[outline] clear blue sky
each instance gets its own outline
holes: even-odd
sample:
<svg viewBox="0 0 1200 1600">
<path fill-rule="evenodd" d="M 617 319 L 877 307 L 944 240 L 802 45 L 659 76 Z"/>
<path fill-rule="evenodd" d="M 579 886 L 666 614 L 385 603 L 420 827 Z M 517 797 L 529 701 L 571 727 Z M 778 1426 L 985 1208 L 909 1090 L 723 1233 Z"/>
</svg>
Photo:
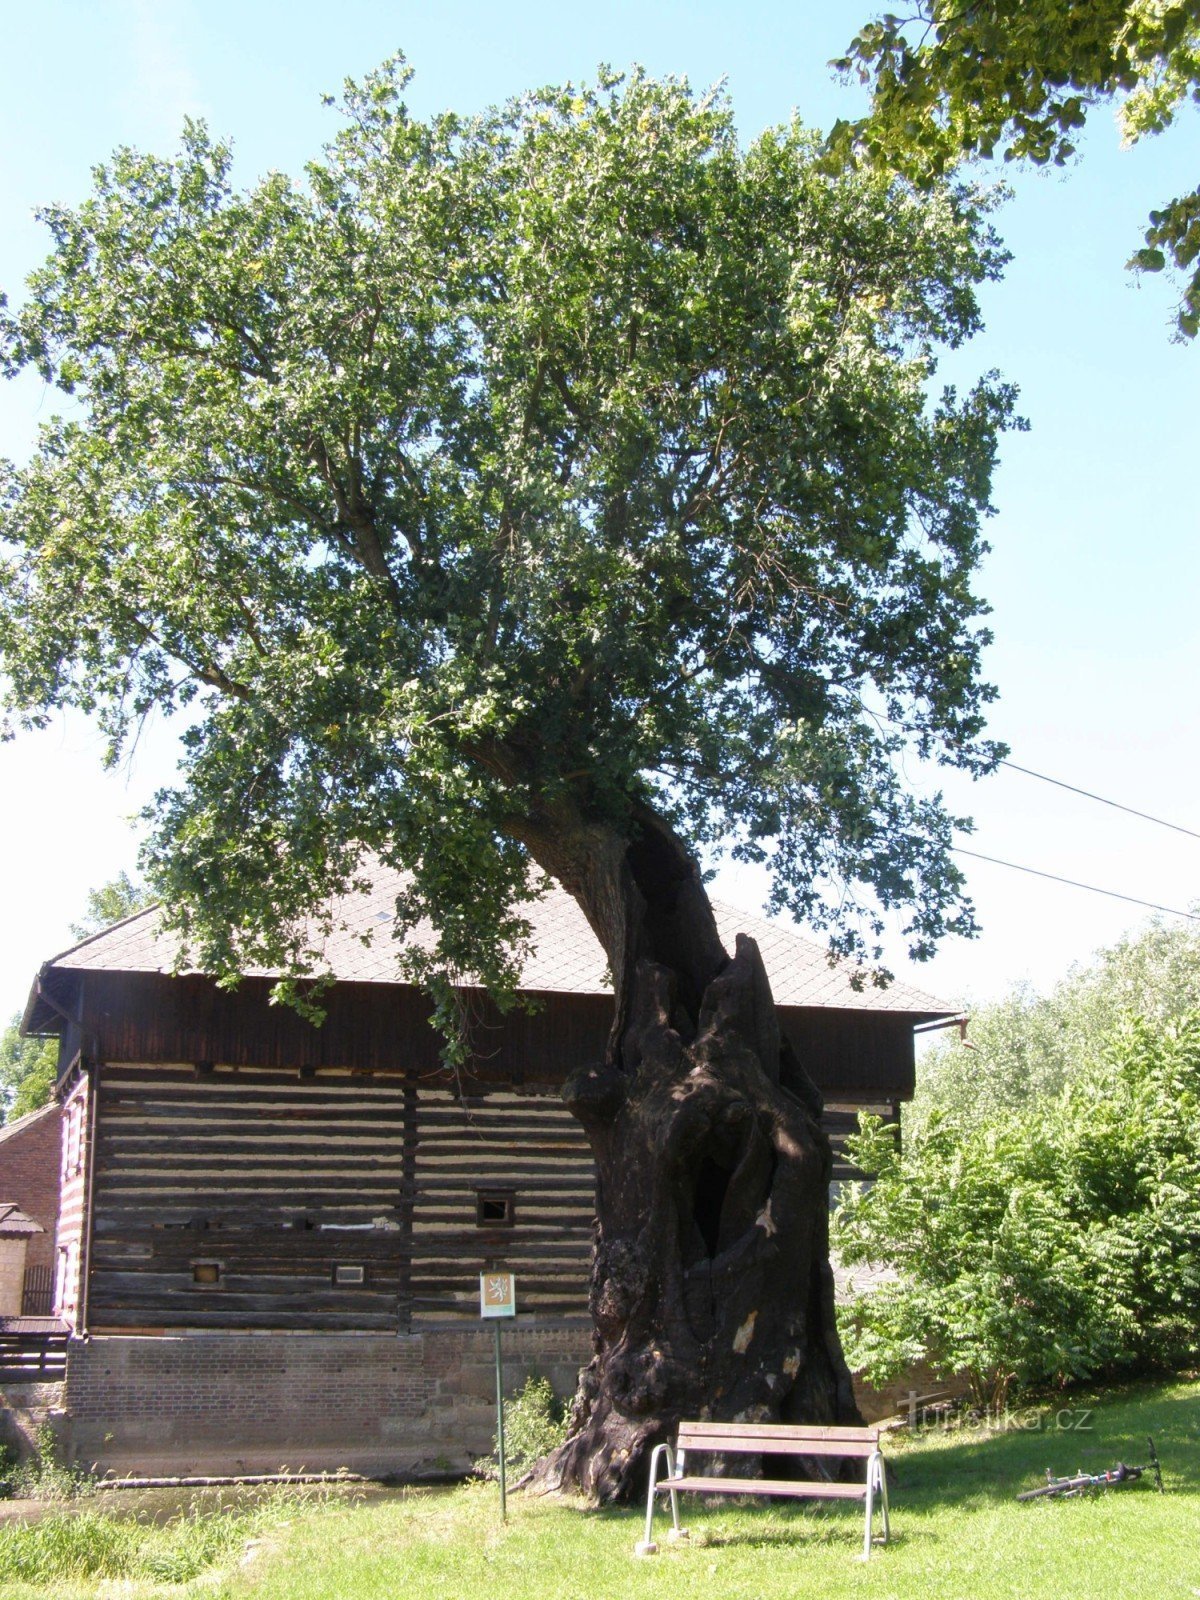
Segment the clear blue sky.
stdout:
<svg viewBox="0 0 1200 1600">
<path fill-rule="evenodd" d="M 943 370 L 960 382 L 991 366 L 1018 383 L 1032 432 L 1009 439 L 997 481 L 992 553 L 981 582 L 995 609 L 990 674 L 1001 690 L 992 725 L 1018 762 L 1200 830 L 1200 774 L 1195 707 L 1200 651 L 1194 617 L 1200 586 L 1200 514 L 1195 487 L 1200 350 L 1169 343 L 1170 287 L 1162 280 L 1133 285 L 1122 270 L 1152 204 L 1195 186 L 1200 168 L 1200 118 L 1132 152 L 1121 152 L 1109 111 L 1100 110 L 1084 144 L 1084 159 L 1065 174 L 1013 173 L 1016 193 L 999 222 L 1015 258 L 1004 282 L 987 292 L 987 332 Z M 517 0 L 504 7 L 467 0 L 431 4 L 254 0 L 42 0 L 4 9 L 8 71 L 0 116 L 0 285 L 13 299 L 47 242 L 30 215 L 36 203 L 81 197 L 91 165 L 122 141 L 161 150 L 172 146 L 184 114 L 200 115 L 233 140 L 245 182 L 269 168 L 296 170 L 334 126 L 319 97 L 401 46 L 418 72 L 409 100 L 419 114 L 448 105 L 467 111 L 539 83 L 589 75 L 600 61 L 684 74 L 703 86 L 726 74 L 744 137 L 797 111 L 819 127 L 859 109 L 859 93 L 836 83 L 826 66 L 873 8 L 845 3 L 637 3 L 567 7 Z M 128 771 L 101 776 L 98 741 L 80 720 L 0 748 L 1 821 L 0 1019 L 21 1004 L 39 962 L 65 944 L 87 889 L 134 863 L 137 839 L 125 821 L 172 772 L 171 729 L 150 728 Z M 1176 907 L 1200 897 L 1200 845 L 1007 772 L 978 787 L 953 788 L 955 806 L 977 816 L 973 849 Z M 916 979 L 948 997 L 993 995 L 1023 975 L 1043 985 L 1141 919 L 1137 909 L 980 864 L 966 864 L 986 934 L 950 947 Z M 0 386 L 0 454 L 21 458 L 55 402 L 34 381 Z M 723 897 L 755 906 L 754 881 L 723 877 Z"/>
</svg>

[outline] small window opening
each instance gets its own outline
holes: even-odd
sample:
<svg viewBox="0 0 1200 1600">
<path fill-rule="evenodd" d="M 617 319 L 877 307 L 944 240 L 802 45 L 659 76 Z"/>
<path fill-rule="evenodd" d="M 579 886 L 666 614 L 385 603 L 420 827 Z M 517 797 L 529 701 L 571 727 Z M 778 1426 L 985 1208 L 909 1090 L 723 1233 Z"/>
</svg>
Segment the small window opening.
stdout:
<svg viewBox="0 0 1200 1600">
<path fill-rule="evenodd" d="M 300 1216 L 293 1219 L 291 1223 L 291 1227 L 296 1230 L 303 1231 L 314 1231 L 315 1223 L 311 1217 L 304 1216 Z"/>
<path fill-rule="evenodd" d="M 515 1218 L 515 1195 L 509 1191 L 491 1191 L 477 1193 L 477 1226 L 482 1227 L 513 1226 Z"/>
<path fill-rule="evenodd" d="M 365 1285 L 366 1277 L 366 1271 L 364 1266 L 360 1264 L 336 1264 L 333 1269 L 333 1282 L 335 1286 L 360 1286 Z"/>
<path fill-rule="evenodd" d="M 219 1264 L 215 1262 L 195 1262 L 192 1267 L 192 1279 L 195 1284 L 208 1286 L 219 1284 L 221 1277 L 221 1269 Z"/>
</svg>

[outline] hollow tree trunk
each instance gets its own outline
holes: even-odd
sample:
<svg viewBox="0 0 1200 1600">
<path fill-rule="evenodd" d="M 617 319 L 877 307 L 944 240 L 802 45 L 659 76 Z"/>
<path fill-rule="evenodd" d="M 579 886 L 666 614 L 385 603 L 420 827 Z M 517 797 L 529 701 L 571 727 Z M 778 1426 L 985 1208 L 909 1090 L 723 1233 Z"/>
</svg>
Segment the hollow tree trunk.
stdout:
<svg viewBox="0 0 1200 1600">
<path fill-rule="evenodd" d="M 533 1470 L 531 1488 L 576 1488 L 598 1502 L 626 1497 L 644 1486 L 643 1458 L 681 1417 L 845 1423 L 859 1420 L 836 1330 L 826 1215 L 831 1152 L 820 1124 L 821 1098 L 779 1032 L 769 985 L 756 944 L 740 934 L 732 957 L 722 948 L 698 869 L 672 830 L 646 809 L 632 845 L 604 827 L 538 829 L 525 835 L 534 856 L 576 896 L 610 956 L 617 1004 L 606 1059 L 574 1073 L 563 1095 L 589 1136 L 597 1173 L 597 1218 L 590 1288 L 594 1355 L 581 1375 L 566 1443 Z"/>
</svg>

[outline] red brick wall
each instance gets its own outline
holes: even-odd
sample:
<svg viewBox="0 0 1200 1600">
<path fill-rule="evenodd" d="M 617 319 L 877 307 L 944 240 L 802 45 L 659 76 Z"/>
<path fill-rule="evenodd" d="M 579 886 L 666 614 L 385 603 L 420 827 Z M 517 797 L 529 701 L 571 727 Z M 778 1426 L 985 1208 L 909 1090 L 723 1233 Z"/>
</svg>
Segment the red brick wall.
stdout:
<svg viewBox="0 0 1200 1600">
<path fill-rule="evenodd" d="M 162 1336 L 96 1335 L 70 1345 L 59 1427 L 71 1460 L 120 1474 L 185 1476 L 297 1469 L 337 1469 L 415 1476 L 465 1470 L 492 1447 L 495 1420 L 492 1328 L 440 1328 L 410 1335 L 205 1332 Z M 579 1367 L 590 1355 L 590 1326 L 581 1320 L 549 1326 L 506 1324 L 503 1333 L 506 1393 L 513 1393 L 531 1370 L 549 1377 L 561 1394 L 572 1394 Z"/>
<path fill-rule="evenodd" d="M 26 1431 L 50 1417 L 70 1460 L 114 1474 L 194 1476 L 344 1467 L 369 1474 L 419 1477 L 465 1471 L 492 1448 L 495 1418 L 493 1333 L 477 1324 L 399 1336 L 377 1334 L 198 1332 L 160 1336 L 98 1335 L 70 1342 L 65 1384 L 15 1388 L 6 1395 L 10 1407 L 29 1406 Z M 580 1320 L 548 1326 L 504 1324 L 505 1391 L 511 1396 L 531 1371 L 545 1375 L 563 1397 L 573 1393 L 579 1368 L 590 1354 L 590 1327 Z M 870 1421 L 904 1414 L 909 1396 L 940 1387 L 917 1368 L 883 1393 L 856 1383 L 857 1400 Z"/>
<path fill-rule="evenodd" d="M 53 1266 L 55 1262 L 55 1238 L 59 1207 L 62 1128 L 62 1108 L 52 1104 L 0 1128 L 0 1202 L 14 1202 L 46 1231 L 29 1239 L 26 1266 Z"/>
</svg>

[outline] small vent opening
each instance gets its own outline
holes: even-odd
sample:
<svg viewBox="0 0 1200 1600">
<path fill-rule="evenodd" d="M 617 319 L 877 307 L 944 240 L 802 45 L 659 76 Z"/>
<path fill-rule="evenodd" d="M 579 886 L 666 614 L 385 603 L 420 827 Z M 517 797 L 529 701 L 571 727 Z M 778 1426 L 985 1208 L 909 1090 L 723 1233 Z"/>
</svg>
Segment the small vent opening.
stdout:
<svg viewBox="0 0 1200 1600">
<path fill-rule="evenodd" d="M 488 1191 L 477 1193 L 477 1225 L 482 1228 L 511 1227 L 515 1219 L 515 1195 L 508 1191 Z"/>
</svg>

